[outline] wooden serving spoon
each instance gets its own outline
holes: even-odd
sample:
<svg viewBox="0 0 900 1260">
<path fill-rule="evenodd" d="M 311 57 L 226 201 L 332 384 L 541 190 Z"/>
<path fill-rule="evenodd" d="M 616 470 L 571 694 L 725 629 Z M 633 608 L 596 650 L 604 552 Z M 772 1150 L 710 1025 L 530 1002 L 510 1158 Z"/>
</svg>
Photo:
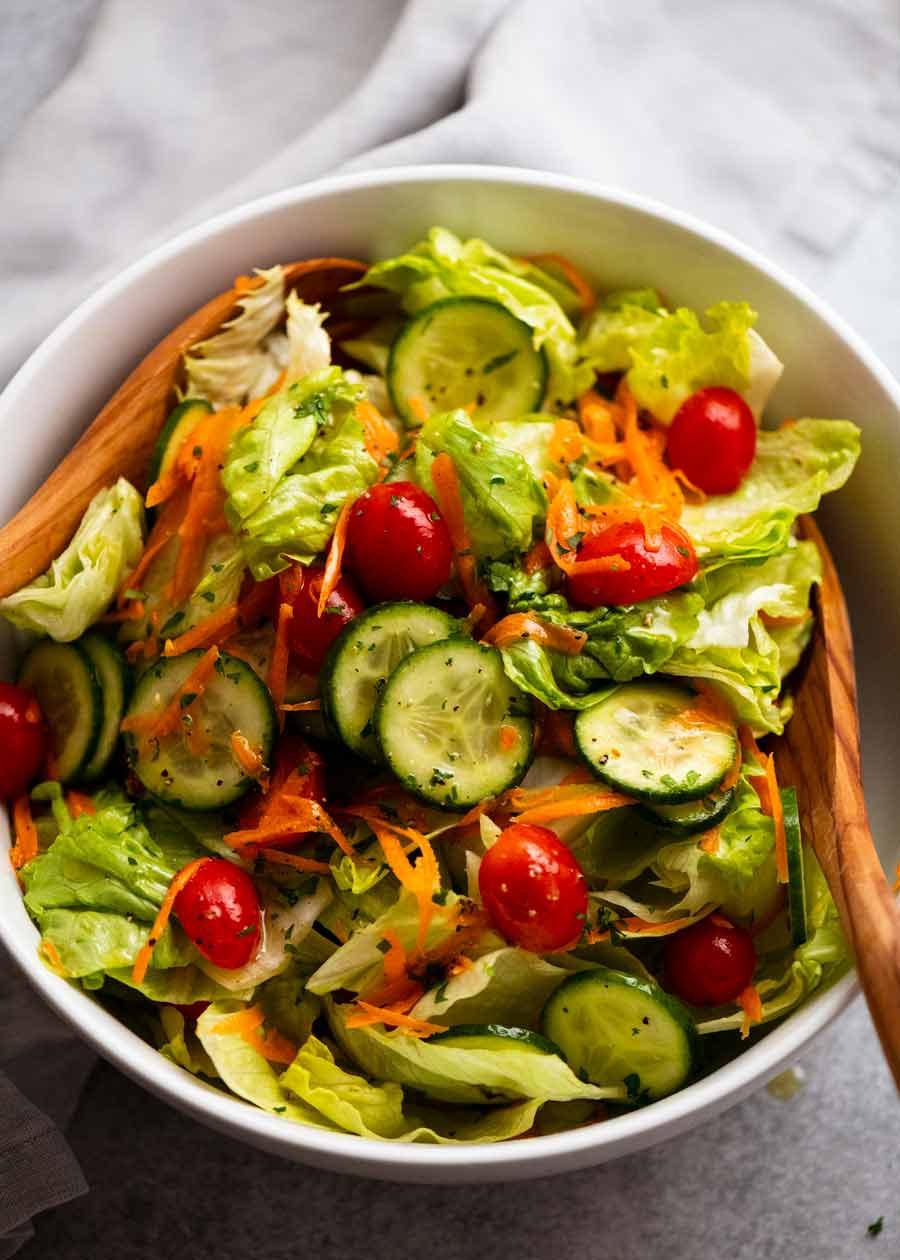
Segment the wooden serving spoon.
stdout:
<svg viewBox="0 0 900 1260">
<path fill-rule="evenodd" d="M 817 598 L 818 610 L 811 647 L 795 695 L 795 711 L 783 734 L 774 744 L 779 780 L 796 788 L 804 836 L 812 845 L 835 900 L 873 1020 L 898 1089 L 900 1085 L 900 913 L 873 844 L 863 792 L 853 646 L 846 605 L 835 565 L 820 531 L 812 519 L 804 516 L 799 525 L 804 536 L 815 543 L 822 557 L 823 575 Z"/>
<path fill-rule="evenodd" d="M 184 352 L 192 345 L 214 334 L 235 311 L 240 294 L 233 289 L 212 299 L 169 333 L 127 378 L 62 462 L 18 513 L 0 531 L 0 598 L 17 591 L 45 570 L 69 542 L 87 506 L 97 491 L 123 476 L 142 488 L 153 447 L 172 404 Z M 368 267 L 362 262 L 337 257 L 291 263 L 284 268 L 287 287 L 296 289 L 305 302 L 323 304 L 333 315 L 340 304 L 338 294 L 343 286 L 359 278 Z"/>
<path fill-rule="evenodd" d="M 802 532 L 817 544 L 823 560 L 823 579 L 818 596 L 818 616 L 803 675 L 795 692 L 795 714 L 775 746 L 780 779 L 796 788 L 805 837 L 810 839 L 836 902 L 887 1061 L 900 1089 L 900 916 L 872 841 L 862 787 L 853 649 L 845 601 L 831 555 L 816 525 L 808 516 L 801 521 Z M 184 352 L 194 343 L 212 335 L 235 310 L 239 294 L 231 288 L 188 317 L 140 363 L 49 478 L 0 533 L 0 597 L 16 591 L 46 569 L 70 539 L 92 495 L 122 474 L 141 487 L 152 449 L 170 407 Z M 286 282 L 308 302 L 320 302 L 335 315 L 340 309 L 339 290 L 367 270 L 364 262 L 328 257 L 285 266 Z"/>
</svg>

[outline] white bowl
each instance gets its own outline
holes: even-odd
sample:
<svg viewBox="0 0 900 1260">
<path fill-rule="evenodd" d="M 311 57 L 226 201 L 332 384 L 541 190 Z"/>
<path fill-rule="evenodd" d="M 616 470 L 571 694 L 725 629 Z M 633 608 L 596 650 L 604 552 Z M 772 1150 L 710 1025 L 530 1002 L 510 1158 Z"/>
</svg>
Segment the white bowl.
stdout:
<svg viewBox="0 0 900 1260">
<path fill-rule="evenodd" d="M 773 404 L 773 414 L 848 417 L 864 428 L 864 456 L 852 480 L 823 513 L 850 601 L 857 643 L 870 808 L 885 863 L 898 860 L 895 820 L 900 814 L 900 777 L 892 765 L 894 720 L 900 709 L 900 675 L 894 654 L 900 639 L 900 548 L 894 471 L 900 466 L 900 389 L 882 364 L 838 317 L 801 285 L 725 234 L 657 204 L 584 182 L 534 172 L 471 166 L 388 170 L 325 180 L 258 200 L 189 231 L 132 266 L 80 306 L 35 352 L 0 397 L 0 423 L 9 456 L 0 469 L 0 520 L 6 520 L 23 503 L 137 362 L 177 321 L 250 267 L 328 254 L 374 258 L 399 253 L 436 222 L 465 235 L 479 235 L 511 253 L 563 252 L 585 267 L 604 289 L 651 283 L 675 300 L 701 308 L 720 299 L 746 299 L 759 311 L 759 329 L 787 365 Z M 740 1100 L 782 1069 L 847 1005 L 857 988 L 851 975 L 811 1001 L 731 1063 L 664 1101 L 596 1126 L 494 1146 L 448 1147 L 389 1144 L 292 1125 L 205 1085 L 156 1053 L 85 994 L 54 976 L 37 961 L 37 933 L 26 915 L 10 865 L 0 861 L 0 937 L 35 988 L 98 1052 L 160 1097 L 217 1129 L 286 1157 L 341 1171 L 412 1182 L 459 1182 L 526 1178 L 593 1165 L 673 1137 Z M 13 649 L 8 635 L 0 643 L 0 665 L 9 674 Z M 0 819 L 0 850 L 9 842 L 5 818 Z"/>
</svg>

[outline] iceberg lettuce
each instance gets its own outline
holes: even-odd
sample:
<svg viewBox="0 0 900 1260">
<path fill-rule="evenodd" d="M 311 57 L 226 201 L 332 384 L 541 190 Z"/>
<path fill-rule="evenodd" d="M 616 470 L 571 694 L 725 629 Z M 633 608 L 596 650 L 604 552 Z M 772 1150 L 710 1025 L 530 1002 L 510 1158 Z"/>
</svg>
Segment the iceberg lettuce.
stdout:
<svg viewBox="0 0 900 1260">
<path fill-rule="evenodd" d="M 122 583 L 137 564 L 143 547 L 144 514 L 141 496 L 127 480 L 120 478 L 114 485 L 98 492 L 90 502 L 70 543 L 45 573 L 15 593 L 0 600 L 0 614 L 20 628 L 48 635 L 56 641 L 69 642 L 78 638 L 103 614 Z"/>
</svg>

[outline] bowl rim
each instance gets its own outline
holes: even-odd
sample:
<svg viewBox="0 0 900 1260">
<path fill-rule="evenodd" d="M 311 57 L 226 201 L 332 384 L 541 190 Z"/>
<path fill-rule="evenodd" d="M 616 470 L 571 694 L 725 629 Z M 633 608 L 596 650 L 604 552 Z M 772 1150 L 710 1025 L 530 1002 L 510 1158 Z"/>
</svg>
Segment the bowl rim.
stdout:
<svg viewBox="0 0 900 1260">
<path fill-rule="evenodd" d="M 344 1171 L 402 1179 L 471 1181 L 495 1171 L 512 1178 L 541 1175 L 587 1166 L 667 1139 L 730 1107 L 771 1078 L 847 1007 L 860 990 L 853 971 L 804 1005 L 739 1056 L 694 1084 L 644 1109 L 567 1132 L 497 1144 L 446 1146 L 388 1142 L 292 1124 L 202 1082 L 167 1060 L 81 990 L 53 975 L 41 964 L 33 945 L 34 933 L 23 932 L 0 921 L 0 937 L 33 988 L 98 1053 L 155 1095 L 221 1130 L 242 1137 L 284 1155 Z M 654 199 L 622 191 L 599 182 L 525 168 L 470 164 L 432 164 L 393 167 L 326 177 L 259 197 L 190 227 L 141 256 L 81 302 L 34 350 L 0 394 L 0 422 L 39 377 L 54 354 L 82 325 L 150 272 L 219 234 L 270 213 L 351 190 L 434 182 L 492 183 L 573 193 L 663 221 L 727 252 L 803 302 L 850 349 L 900 412 L 900 386 L 879 358 L 841 316 L 800 281 L 728 233 Z"/>
</svg>

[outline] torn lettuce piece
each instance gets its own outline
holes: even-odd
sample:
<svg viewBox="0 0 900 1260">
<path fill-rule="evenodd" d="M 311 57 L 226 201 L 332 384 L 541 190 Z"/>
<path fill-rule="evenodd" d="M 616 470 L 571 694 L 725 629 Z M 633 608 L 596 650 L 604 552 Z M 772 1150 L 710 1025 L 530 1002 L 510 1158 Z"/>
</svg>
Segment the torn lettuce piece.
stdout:
<svg viewBox="0 0 900 1260">
<path fill-rule="evenodd" d="M 289 967 L 260 986 L 255 995 L 265 1014 L 266 1020 L 274 1026 L 280 1034 L 298 1046 L 303 1045 L 311 1035 L 314 1022 L 321 1012 L 321 1003 L 318 997 L 306 990 L 306 981 L 311 969 L 295 958 Z"/>
<path fill-rule="evenodd" d="M 184 1016 L 174 1006 L 162 1005 L 158 1012 L 161 1033 L 157 1048 L 161 1055 L 195 1075 L 204 1075 L 214 1079 L 217 1074 L 211 1061 L 194 1034 L 187 1026 Z"/>
<path fill-rule="evenodd" d="M 184 357 L 186 382 L 182 397 L 203 398 L 217 409 L 231 405 L 240 405 L 253 398 L 262 396 L 275 382 L 284 364 L 266 343 L 268 338 L 282 321 L 285 313 L 284 272 L 280 265 L 270 269 L 255 271 L 261 283 L 245 290 L 237 302 L 238 313 L 211 337 L 192 346 Z"/>
<path fill-rule="evenodd" d="M 450 977 L 424 994 L 410 1013 L 416 1018 L 451 1026 L 459 1024 L 494 1024 L 537 1029 L 544 1004 L 557 987 L 569 976 L 569 971 L 523 949 L 507 946 L 484 954 L 458 975 Z"/>
<path fill-rule="evenodd" d="M 329 998 L 325 1004 L 331 1030 L 346 1053 L 372 1078 L 399 1084 L 438 1100 L 453 1103 L 482 1104 L 521 1099 L 568 1101 L 578 1099 L 625 1099 L 625 1090 L 620 1086 L 596 1086 L 580 1081 L 559 1055 L 523 1047 L 514 1041 L 495 1049 L 465 1048 L 447 1045 L 375 1027 L 348 1028 L 345 1021 L 346 1009 Z"/>
<path fill-rule="evenodd" d="M 705 590 L 706 606 L 700 613 L 696 632 L 676 650 L 663 667 L 663 673 L 710 680 L 721 691 L 737 717 L 757 734 L 782 731 L 785 717 L 779 699 L 783 679 L 797 663 L 812 632 L 813 618 L 809 605 L 812 585 L 821 579 L 821 558 L 814 542 L 790 540 L 788 548 L 760 564 L 732 563 L 709 573 L 699 585 Z M 783 620 L 787 624 L 770 625 L 768 618 Z"/>
<path fill-rule="evenodd" d="M 555 401 L 568 402 L 589 386 L 593 374 L 589 366 L 576 364 L 576 338 L 572 320 L 580 309 L 577 296 L 571 287 L 533 263 L 507 256 L 476 237 L 465 242 L 446 229 L 434 226 L 424 239 L 403 255 L 374 264 L 358 284 L 386 289 L 399 295 L 405 311 L 411 315 L 447 296 L 481 296 L 497 302 L 532 329 L 534 348 L 543 348 L 552 367 L 547 396 Z"/>
<path fill-rule="evenodd" d="M 108 974 L 116 978 L 120 970 L 130 977 L 130 970 L 140 949 L 147 943 L 148 925 L 120 914 L 80 909 L 53 908 L 44 910 L 37 920 L 43 942 L 50 942 L 52 949 L 45 952 L 44 957 L 60 967 L 66 977 L 74 979 Z M 186 968 L 194 975 L 199 974 L 190 965 L 197 959 L 197 953 L 177 926 L 169 924 L 154 949 L 152 973 L 164 973 L 171 968 Z"/>
<path fill-rule="evenodd" d="M 556 417 L 542 413 L 535 413 L 513 420 L 498 420 L 490 425 L 488 432 L 500 445 L 516 452 L 525 460 L 534 476 L 540 481 L 547 473 L 558 473 L 558 464 L 550 458 L 549 447 L 557 422 Z"/>
<path fill-rule="evenodd" d="M 98 492 L 90 502 L 71 541 L 46 572 L 18 591 L 0 600 L 0 614 L 17 627 L 49 636 L 59 642 L 69 642 L 78 638 L 104 613 L 120 586 L 137 564 L 143 547 L 144 514 L 141 496 L 127 480 L 120 478 L 114 485 Z"/>
<path fill-rule="evenodd" d="M 467 525 L 474 551 L 479 558 L 503 556 L 511 550 L 525 552 L 531 545 L 535 532 L 547 510 L 547 494 L 521 455 L 475 426 L 463 410 L 433 415 L 421 430 L 416 452 L 417 481 L 434 497 L 431 466 L 437 454 L 446 453 L 453 461 L 459 481 Z"/>
<path fill-rule="evenodd" d="M 860 431 L 852 422 L 840 420 L 802 419 L 776 430 L 759 432 L 755 460 L 739 488 L 729 495 L 712 495 L 700 504 L 686 504 L 680 522 L 692 539 L 702 567 L 707 570 L 733 561 L 762 559 L 786 548 L 797 516 L 815 511 L 823 495 L 843 487 L 853 470 L 860 452 Z"/>
<path fill-rule="evenodd" d="M 674 651 L 695 632 L 704 598 L 691 590 L 655 598 L 634 606 L 602 607 L 589 611 L 572 610 L 562 595 L 526 598 L 522 606 L 532 610 L 542 620 L 586 633 L 588 638 L 580 654 L 569 656 L 544 648 L 532 639 L 520 640 L 501 648 L 505 672 L 513 682 L 551 708 L 585 708 L 595 701 L 598 692 L 615 680 L 619 682 L 662 670 Z"/>
<path fill-rule="evenodd" d="M 319 304 L 311 305 L 304 302 L 293 289 L 286 297 L 286 320 L 287 360 L 285 370 L 285 380 L 289 384 L 327 369 L 331 361 L 331 341 L 323 326 L 328 314 L 323 313 Z"/>
</svg>

